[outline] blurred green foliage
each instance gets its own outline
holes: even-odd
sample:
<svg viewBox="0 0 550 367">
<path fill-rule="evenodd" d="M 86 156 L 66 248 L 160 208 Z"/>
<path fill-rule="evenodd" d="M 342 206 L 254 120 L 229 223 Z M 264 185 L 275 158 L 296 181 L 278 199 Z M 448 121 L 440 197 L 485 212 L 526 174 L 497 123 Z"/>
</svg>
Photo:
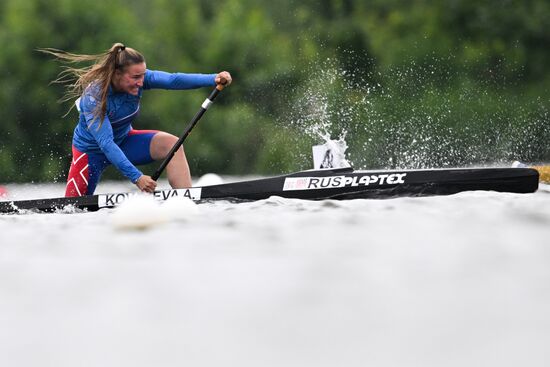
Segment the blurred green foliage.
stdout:
<svg viewBox="0 0 550 367">
<path fill-rule="evenodd" d="M 63 94 L 63 87 L 49 84 L 58 75 L 61 65 L 35 49 L 39 47 L 52 47 L 76 53 L 97 53 L 108 49 L 115 42 L 122 42 L 143 52 L 149 68 L 169 71 L 210 73 L 228 69 L 233 75 L 235 83 L 221 95 L 186 142 L 185 148 L 194 175 L 210 172 L 234 174 L 273 173 L 310 168 L 310 144 L 323 143 L 322 135 L 345 138 L 353 165 L 364 168 L 429 167 L 504 163 L 516 159 L 538 162 L 550 160 L 550 3 L 546 0 L 473 1 L 331 0 L 272 1 L 231 0 L 219 1 L 189 0 L 109 1 L 43 0 L 3 0 L 0 4 L 0 67 L 1 71 L 0 106 L 3 130 L 0 142 L 0 181 L 63 181 L 70 162 L 71 137 L 77 118 L 76 111 L 63 118 L 70 105 L 56 103 Z M 143 94 L 142 112 L 134 128 L 163 130 L 179 135 L 209 92 L 205 90 L 188 91 L 149 91 Z M 109 171 L 108 177 L 123 178 L 117 172 Z"/>
</svg>

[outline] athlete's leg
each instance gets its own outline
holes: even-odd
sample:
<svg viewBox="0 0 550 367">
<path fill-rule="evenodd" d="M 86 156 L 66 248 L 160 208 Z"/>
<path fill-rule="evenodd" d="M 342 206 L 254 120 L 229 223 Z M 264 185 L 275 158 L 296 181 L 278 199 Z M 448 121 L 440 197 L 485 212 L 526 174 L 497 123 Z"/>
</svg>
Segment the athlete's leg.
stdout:
<svg viewBox="0 0 550 367">
<path fill-rule="evenodd" d="M 103 154 L 89 154 L 81 152 L 73 146 L 72 149 L 73 156 L 67 180 L 65 196 L 70 197 L 89 195 L 93 194 L 103 171 L 107 167 L 109 163 Z"/>
<path fill-rule="evenodd" d="M 86 195 L 88 187 L 89 177 L 88 155 L 79 151 L 73 146 L 72 149 L 72 154 L 73 154 L 66 185 L 65 197 L 74 197 Z"/>
<path fill-rule="evenodd" d="M 189 166 L 182 146 L 175 153 L 169 164 L 167 165 L 166 169 L 168 180 L 172 188 L 184 188 L 192 186 L 191 176 Z M 178 140 L 176 136 L 163 132 L 159 132 L 152 138 L 150 149 L 152 158 L 156 160 L 161 160 L 165 159 L 171 149 Z"/>
<path fill-rule="evenodd" d="M 147 164 L 156 161 L 164 159 L 178 139 L 173 135 L 155 130 L 134 130 L 134 128 L 120 146 L 123 151 L 129 160 L 135 165 Z M 192 183 L 188 164 L 182 147 L 175 154 L 171 161 L 166 168 L 169 183 L 174 188 L 180 188 L 191 187 Z"/>
</svg>

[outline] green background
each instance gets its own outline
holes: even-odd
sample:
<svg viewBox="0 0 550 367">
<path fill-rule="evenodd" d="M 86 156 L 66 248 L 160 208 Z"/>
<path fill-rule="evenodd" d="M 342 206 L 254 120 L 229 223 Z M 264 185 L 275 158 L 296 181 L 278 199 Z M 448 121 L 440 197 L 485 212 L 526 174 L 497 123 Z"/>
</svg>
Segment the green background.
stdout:
<svg viewBox="0 0 550 367">
<path fill-rule="evenodd" d="M 74 110 L 63 118 L 71 104 L 58 104 L 64 88 L 49 84 L 61 70 L 61 64 L 35 50 L 39 47 L 52 47 L 76 53 L 98 54 L 117 41 L 143 52 L 149 68 L 168 71 L 209 73 L 227 70 L 233 74 L 234 84 L 222 93 L 187 140 L 185 147 L 194 177 L 210 171 L 225 174 L 271 174 L 311 168 L 311 145 L 324 142 L 323 135 L 346 140 L 349 158 L 356 168 L 409 168 L 507 164 L 516 159 L 531 162 L 550 162 L 550 1 L 454 1 L 334 0 L 315 1 L 219 0 L 80 1 L 72 0 L 1 0 L 0 5 L 0 107 L 2 132 L 0 140 L 0 182 L 64 181 L 69 165 L 72 132 L 78 116 Z M 146 91 L 142 101 L 142 112 L 133 127 L 141 129 L 161 129 L 179 136 L 210 91 L 202 89 L 191 91 Z M 115 169 L 109 169 L 106 177 L 123 178 Z M 151 174 L 156 166 L 142 168 Z"/>
</svg>

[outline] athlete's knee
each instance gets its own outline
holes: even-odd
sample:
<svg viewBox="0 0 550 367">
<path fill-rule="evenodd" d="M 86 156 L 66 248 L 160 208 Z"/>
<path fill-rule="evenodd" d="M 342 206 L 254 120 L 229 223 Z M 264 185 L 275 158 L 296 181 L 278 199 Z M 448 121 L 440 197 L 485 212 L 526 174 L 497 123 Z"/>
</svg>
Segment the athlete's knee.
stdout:
<svg viewBox="0 0 550 367">
<path fill-rule="evenodd" d="M 158 139 L 158 143 L 156 147 L 157 151 L 158 152 L 160 156 L 165 157 L 167 156 L 173 147 L 174 147 L 178 140 L 178 137 L 168 133 L 162 132 L 163 133 L 159 133 Z"/>
</svg>

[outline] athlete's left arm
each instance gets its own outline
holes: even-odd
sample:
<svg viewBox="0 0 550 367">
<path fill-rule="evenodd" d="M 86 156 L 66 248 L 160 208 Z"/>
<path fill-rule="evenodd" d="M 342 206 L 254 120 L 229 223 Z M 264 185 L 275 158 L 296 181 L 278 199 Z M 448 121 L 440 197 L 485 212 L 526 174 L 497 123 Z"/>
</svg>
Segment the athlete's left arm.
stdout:
<svg viewBox="0 0 550 367">
<path fill-rule="evenodd" d="M 169 89 L 173 90 L 192 89 L 216 85 L 215 80 L 217 74 L 198 74 L 176 73 L 170 73 L 162 71 L 150 70 L 147 69 L 145 75 L 143 89 Z"/>
</svg>

